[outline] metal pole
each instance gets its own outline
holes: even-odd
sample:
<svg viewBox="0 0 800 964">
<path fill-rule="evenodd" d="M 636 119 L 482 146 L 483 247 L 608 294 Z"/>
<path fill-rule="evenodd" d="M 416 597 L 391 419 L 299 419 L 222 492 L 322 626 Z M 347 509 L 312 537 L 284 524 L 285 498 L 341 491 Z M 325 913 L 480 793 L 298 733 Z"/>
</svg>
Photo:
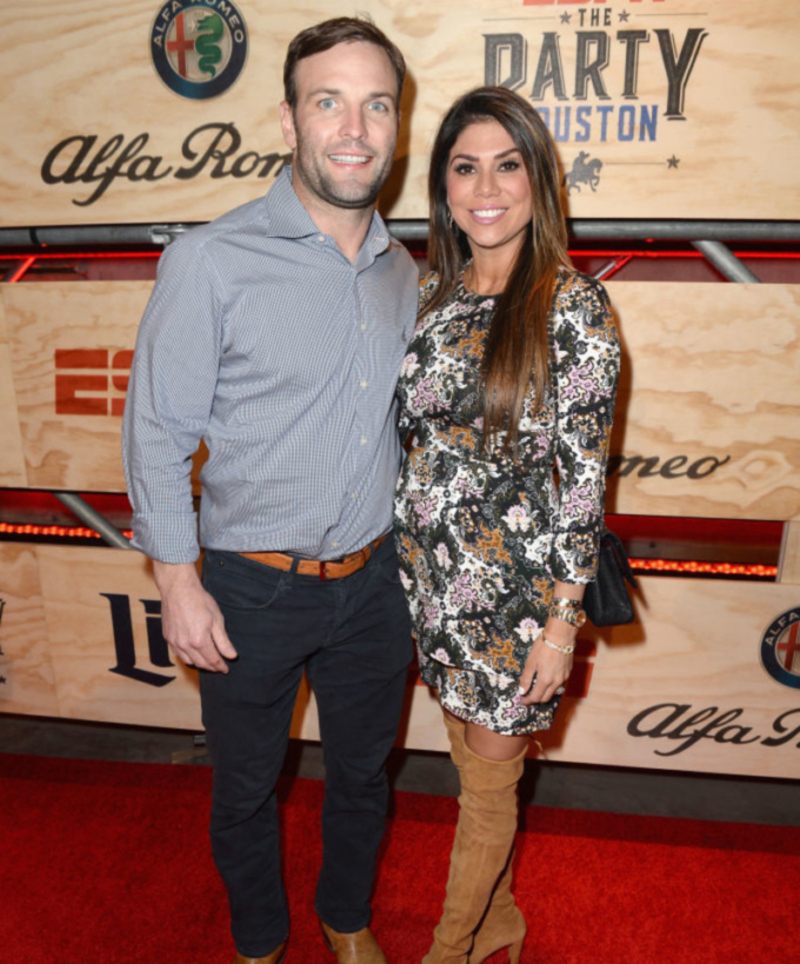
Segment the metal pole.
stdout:
<svg viewBox="0 0 800 964">
<path fill-rule="evenodd" d="M 692 220 L 584 220 L 570 219 L 568 223 L 571 236 L 576 239 L 629 240 L 668 240 L 681 241 L 704 240 L 793 242 L 800 241 L 800 221 L 714 221 Z M 92 225 L 0 228 L 0 248 L 38 247 L 42 245 L 81 246 L 127 244 L 143 244 L 164 245 L 196 225 L 190 223 L 166 224 Z M 428 235 L 428 221 L 400 219 L 387 222 L 392 233 L 401 240 L 425 240 Z"/>
<path fill-rule="evenodd" d="M 5 247 L 76 246 L 89 247 L 99 245 L 165 245 L 190 229 L 194 224 L 175 223 L 171 224 L 89 225 L 19 228 L 0 228 L 0 248 Z"/>
<path fill-rule="evenodd" d="M 720 241 L 706 240 L 693 240 L 692 245 L 704 255 L 728 280 L 743 283 L 760 283 L 760 279 L 748 268 Z"/>
<path fill-rule="evenodd" d="M 618 220 L 567 220 L 572 237 L 580 239 L 629 240 L 696 240 L 701 239 L 728 241 L 800 241 L 800 221 L 754 221 Z"/>
<path fill-rule="evenodd" d="M 632 255 L 627 255 L 618 257 L 607 263 L 592 276 L 597 280 L 602 280 L 611 276 L 632 260 Z"/>
<path fill-rule="evenodd" d="M 98 532 L 106 543 L 117 548 L 131 549 L 131 542 L 100 513 L 91 506 L 82 498 L 74 493 L 62 492 L 53 492 L 56 498 L 89 527 Z"/>
<path fill-rule="evenodd" d="M 685 241 L 698 240 L 800 242 L 800 222 L 794 221 L 778 222 L 732 221 L 602 220 L 578 220 L 572 219 L 567 222 L 571 237 L 575 239 L 600 240 L 662 240 Z M 424 220 L 388 220 L 387 224 L 392 234 L 401 240 L 425 240 L 428 235 L 428 222 Z"/>
</svg>

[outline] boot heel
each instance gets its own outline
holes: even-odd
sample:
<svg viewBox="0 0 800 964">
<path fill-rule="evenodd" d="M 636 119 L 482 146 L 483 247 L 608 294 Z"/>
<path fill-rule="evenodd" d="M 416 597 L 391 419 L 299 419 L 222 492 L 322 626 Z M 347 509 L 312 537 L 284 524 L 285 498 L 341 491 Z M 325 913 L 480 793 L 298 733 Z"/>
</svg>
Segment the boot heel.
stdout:
<svg viewBox="0 0 800 964">
<path fill-rule="evenodd" d="M 524 936 L 510 946 L 508 950 L 509 956 L 509 964 L 519 964 L 524 940 Z"/>
</svg>

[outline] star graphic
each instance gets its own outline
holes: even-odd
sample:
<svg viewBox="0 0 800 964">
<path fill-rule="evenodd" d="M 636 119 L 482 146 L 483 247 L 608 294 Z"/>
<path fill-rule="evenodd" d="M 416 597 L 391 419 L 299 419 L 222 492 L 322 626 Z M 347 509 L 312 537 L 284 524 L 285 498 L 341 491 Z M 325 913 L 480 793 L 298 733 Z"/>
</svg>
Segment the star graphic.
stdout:
<svg viewBox="0 0 800 964">
<path fill-rule="evenodd" d="M 562 24 L 566 24 L 570 23 L 571 19 L 571 13 L 563 13 L 560 17 L 560 21 Z"/>
<path fill-rule="evenodd" d="M 667 161 L 668 168 L 672 168 L 677 169 L 680 162 L 680 160 L 673 154 Z"/>
<path fill-rule="evenodd" d="M 618 13 L 619 21 L 622 22 L 627 22 L 631 14 L 627 11 L 623 11 Z"/>
</svg>

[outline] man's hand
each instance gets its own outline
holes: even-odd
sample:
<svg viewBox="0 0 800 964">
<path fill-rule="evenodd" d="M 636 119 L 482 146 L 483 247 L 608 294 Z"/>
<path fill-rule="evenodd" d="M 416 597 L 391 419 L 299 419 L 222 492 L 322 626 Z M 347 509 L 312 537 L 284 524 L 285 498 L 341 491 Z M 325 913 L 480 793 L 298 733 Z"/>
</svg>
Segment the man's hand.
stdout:
<svg viewBox="0 0 800 964">
<path fill-rule="evenodd" d="M 215 672 L 228 673 L 228 667 L 223 657 L 234 660 L 237 654 L 225 630 L 223 617 L 215 601 L 204 589 L 193 564 L 171 564 L 154 561 L 154 577 L 162 599 L 162 631 L 165 639 L 180 659 L 188 665 Z"/>
</svg>

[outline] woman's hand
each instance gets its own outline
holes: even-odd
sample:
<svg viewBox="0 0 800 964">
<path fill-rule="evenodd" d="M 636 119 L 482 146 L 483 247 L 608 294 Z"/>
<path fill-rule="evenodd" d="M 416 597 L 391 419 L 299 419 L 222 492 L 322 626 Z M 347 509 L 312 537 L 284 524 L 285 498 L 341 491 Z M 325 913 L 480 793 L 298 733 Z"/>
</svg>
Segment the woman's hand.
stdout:
<svg viewBox="0 0 800 964">
<path fill-rule="evenodd" d="M 521 702 L 524 706 L 551 701 L 559 687 L 563 686 L 568 678 L 573 664 L 573 654 L 565 655 L 544 644 L 543 636 L 556 645 L 564 647 L 574 645 L 577 637 L 577 629 L 565 621 L 551 617 L 547 622 L 544 632 L 537 637 L 526 661 L 520 682 Z"/>
</svg>

